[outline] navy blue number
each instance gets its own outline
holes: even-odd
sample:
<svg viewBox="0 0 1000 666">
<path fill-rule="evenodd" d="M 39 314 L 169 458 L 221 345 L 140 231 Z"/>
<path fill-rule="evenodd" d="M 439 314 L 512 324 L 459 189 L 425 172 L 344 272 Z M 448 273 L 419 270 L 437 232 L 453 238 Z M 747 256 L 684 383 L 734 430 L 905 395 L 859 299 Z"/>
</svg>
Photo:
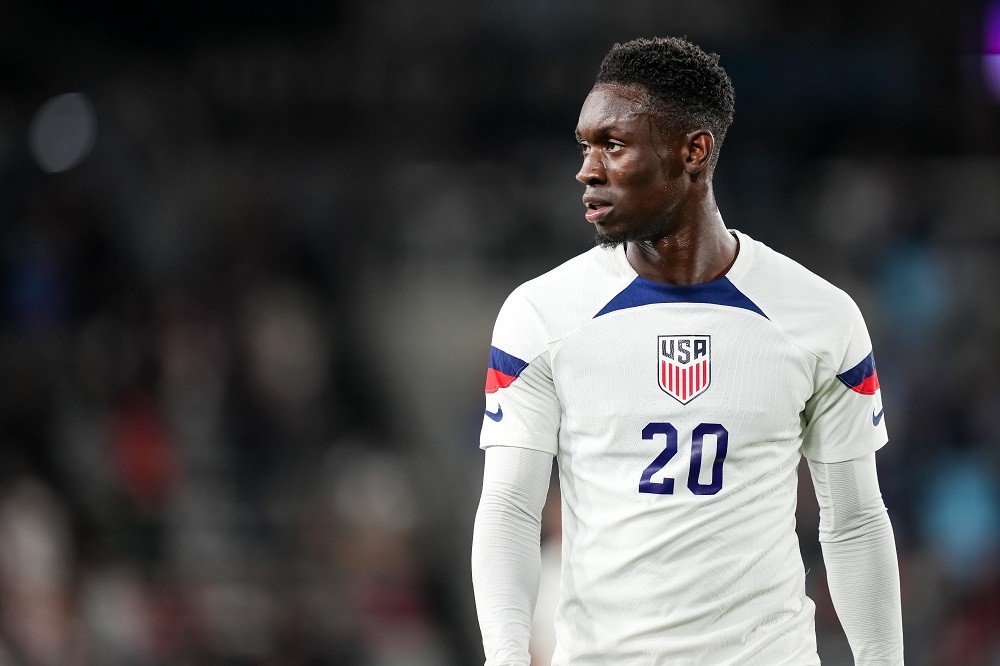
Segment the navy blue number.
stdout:
<svg viewBox="0 0 1000 666">
<path fill-rule="evenodd" d="M 651 482 L 652 475 L 661 470 L 678 451 L 678 432 L 670 423 L 660 423 L 654 422 L 647 425 L 642 432 L 642 439 L 651 441 L 657 435 L 666 435 L 666 446 L 663 450 L 644 471 L 640 479 L 639 492 L 655 494 L 672 494 L 674 487 L 674 479 L 665 478 L 662 482 Z"/>
<path fill-rule="evenodd" d="M 721 424 L 701 423 L 692 431 L 692 441 L 690 471 L 687 485 L 691 492 L 697 495 L 713 495 L 721 491 L 723 476 L 723 465 L 728 449 L 728 432 Z M 700 484 L 699 479 L 702 462 L 703 440 L 705 435 L 714 435 L 717 443 L 715 460 L 712 465 L 712 475 L 710 484 Z"/>
<path fill-rule="evenodd" d="M 687 486 L 695 495 L 715 495 L 721 490 L 723 482 L 723 466 L 728 450 L 728 432 L 721 424 L 701 423 L 692 432 L 691 456 Z M 674 480 L 666 477 L 662 482 L 652 482 L 651 477 L 665 466 L 678 452 L 678 432 L 672 424 L 663 422 L 654 422 L 646 425 L 642 432 L 642 440 L 653 440 L 656 435 L 665 435 L 666 446 L 643 472 L 639 484 L 639 492 L 654 494 L 673 494 Z M 713 435 L 716 439 L 716 452 L 712 467 L 711 483 L 702 484 L 699 479 L 702 465 L 703 451 L 703 443 L 705 435 Z"/>
</svg>

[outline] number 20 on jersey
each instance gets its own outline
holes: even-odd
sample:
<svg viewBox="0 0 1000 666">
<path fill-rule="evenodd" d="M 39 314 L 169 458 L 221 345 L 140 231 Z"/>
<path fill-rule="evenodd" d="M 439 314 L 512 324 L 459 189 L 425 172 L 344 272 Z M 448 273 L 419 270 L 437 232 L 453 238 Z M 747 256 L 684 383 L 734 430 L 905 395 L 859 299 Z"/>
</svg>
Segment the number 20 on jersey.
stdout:
<svg viewBox="0 0 1000 666">
<path fill-rule="evenodd" d="M 692 493 L 698 495 L 715 495 L 721 490 L 723 483 L 723 467 L 728 449 L 728 432 L 722 425 L 713 423 L 701 423 L 693 429 L 687 486 Z M 666 478 L 659 482 L 652 481 L 653 475 L 660 471 L 678 452 L 678 430 L 669 422 L 651 422 L 642 429 L 642 440 L 655 440 L 660 437 L 665 439 L 665 447 L 643 472 L 641 476 L 638 489 L 640 493 L 659 494 L 674 494 L 675 478 Z M 711 480 L 707 483 L 700 482 L 705 436 L 714 436 L 716 443 L 714 460 L 711 465 Z"/>
</svg>

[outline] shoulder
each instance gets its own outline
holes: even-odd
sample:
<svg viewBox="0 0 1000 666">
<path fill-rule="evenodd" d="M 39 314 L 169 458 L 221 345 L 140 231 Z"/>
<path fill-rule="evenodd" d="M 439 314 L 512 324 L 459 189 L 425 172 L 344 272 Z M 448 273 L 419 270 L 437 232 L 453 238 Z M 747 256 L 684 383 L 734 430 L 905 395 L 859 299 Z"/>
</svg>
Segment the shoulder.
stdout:
<svg viewBox="0 0 1000 666">
<path fill-rule="evenodd" d="M 525 353 L 539 353 L 542 346 L 566 336 L 594 317 L 606 303 L 625 287 L 636 276 L 627 269 L 627 261 L 615 254 L 622 251 L 596 247 L 569 260 L 547 272 L 518 286 L 508 297 L 500 310 L 494 335 L 494 339 L 531 340 Z"/>
<path fill-rule="evenodd" d="M 789 257 L 740 232 L 741 252 L 745 251 L 750 255 L 741 274 L 728 276 L 736 285 L 763 308 L 768 317 L 779 322 L 792 318 L 815 317 L 823 319 L 853 316 L 857 308 L 852 298 L 844 291 Z"/>
<path fill-rule="evenodd" d="M 621 250 L 612 250 L 596 247 L 567 261 L 553 269 L 520 285 L 510 295 L 502 308 L 527 309 L 548 321 L 590 318 L 615 294 L 636 277 L 624 269 L 625 260 L 615 255 Z"/>
<path fill-rule="evenodd" d="M 620 248 L 612 249 L 595 247 L 568 260 L 543 274 L 520 285 L 513 293 L 533 298 L 544 298 L 557 295 L 570 291 L 580 291 L 581 286 L 593 287 L 607 281 L 614 281 L 617 277 L 628 278 L 623 268 L 624 258 L 617 255 L 623 252 Z"/>
<path fill-rule="evenodd" d="M 754 301 L 783 333 L 794 342 L 836 367 L 852 347 L 868 345 L 864 355 L 871 352 L 867 331 L 861 312 L 849 294 L 794 260 L 741 233 L 741 253 L 745 250 L 752 256 L 744 264 L 747 268 L 743 273 L 731 278 L 738 288 Z"/>
</svg>

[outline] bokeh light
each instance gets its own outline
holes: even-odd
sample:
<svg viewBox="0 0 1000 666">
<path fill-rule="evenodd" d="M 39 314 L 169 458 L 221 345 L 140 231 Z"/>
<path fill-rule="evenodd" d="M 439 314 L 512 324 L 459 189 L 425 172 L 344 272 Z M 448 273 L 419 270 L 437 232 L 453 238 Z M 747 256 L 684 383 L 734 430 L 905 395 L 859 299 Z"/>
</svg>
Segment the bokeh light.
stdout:
<svg viewBox="0 0 1000 666">
<path fill-rule="evenodd" d="M 77 165 L 89 154 L 96 140 L 97 124 L 93 106 L 87 96 L 81 93 L 66 93 L 52 98 L 43 104 L 36 113 L 30 127 L 29 142 L 32 154 L 40 167 L 48 173 L 63 172 Z"/>
<path fill-rule="evenodd" d="M 988 91 L 996 102 L 1000 102 L 1000 0 L 995 0 L 986 7 L 984 19 L 984 48 L 982 59 L 983 78 Z"/>
</svg>

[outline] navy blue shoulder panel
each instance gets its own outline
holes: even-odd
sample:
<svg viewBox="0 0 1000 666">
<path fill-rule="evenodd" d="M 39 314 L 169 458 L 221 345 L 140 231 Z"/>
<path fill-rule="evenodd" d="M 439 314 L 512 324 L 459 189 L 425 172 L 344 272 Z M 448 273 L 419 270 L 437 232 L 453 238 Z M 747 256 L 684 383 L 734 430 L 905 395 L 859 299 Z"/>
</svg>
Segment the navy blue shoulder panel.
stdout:
<svg viewBox="0 0 1000 666">
<path fill-rule="evenodd" d="M 656 282 L 637 276 L 627 287 L 620 292 L 596 314 L 595 318 L 615 311 L 647 305 L 665 303 L 698 303 L 719 305 L 740 308 L 753 312 L 767 318 L 766 314 L 725 276 L 706 283 L 691 285 L 675 285 Z"/>
</svg>

